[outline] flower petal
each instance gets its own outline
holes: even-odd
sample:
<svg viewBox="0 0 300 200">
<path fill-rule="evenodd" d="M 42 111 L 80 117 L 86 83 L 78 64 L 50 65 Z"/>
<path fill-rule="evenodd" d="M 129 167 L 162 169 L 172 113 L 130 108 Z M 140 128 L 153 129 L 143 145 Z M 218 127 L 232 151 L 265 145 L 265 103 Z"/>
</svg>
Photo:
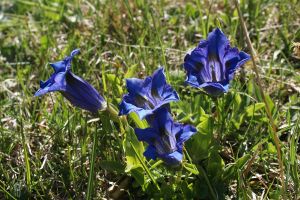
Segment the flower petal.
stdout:
<svg viewBox="0 0 300 200">
<path fill-rule="evenodd" d="M 180 164 L 183 158 L 183 157 L 182 153 L 181 153 L 177 151 L 172 152 L 174 153 L 163 155 L 159 155 L 166 164 L 176 166 Z"/>
<path fill-rule="evenodd" d="M 49 92 L 60 91 L 65 91 L 66 89 L 66 83 L 65 79 L 66 73 L 64 72 L 59 72 L 61 73 L 53 74 L 52 75 L 46 82 L 42 82 L 41 80 L 40 84 L 41 88 L 36 92 L 34 96 L 40 96 L 45 94 Z"/>
<path fill-rule="evenodd" d="M 225 83 L 224 85 L 220 83 L 216 82 L 211 82 L 209 83 L 205 83 L 201 85 L 200 84 L 200 88 L 203 88 L 205 91 L 206 92 L 210 95 L 214 96 L 218 96 L 224 93 L 228 92 L 229 88 L 229 83 Z"/>
<path fill-rule="evenodd" d="M 80 49 L 78 48 L 74 50 L 73 50 L 70 55 L 72 57 L 73 57 L 78 54 L 80 53 Z"/>
<path fill-rule="evenodd" d="M 132 78 L 126 79 L 126 86 L 129 93 L 129 94 L 134 95 L 134 96 L 139 95 L 145 98 L 146 98 L 146 94 L 148 90 L 149 92 L 151 85 L 151 79 L 152 78 L 148 77 L 144 80 L 136 78 Z"/>
<path fill-rule="evenodd" d="M 161 105 L 172 102 L 173 101 L 179 101 L 179 97 L 177 93 L 170 85 L 166 84 L 163 91 L 162 96 L 163 99 L 162 100 L 164 103 Z"/>
<path fill-rule="evenodd" d="M 123 99 L 119 106 L 120 111 L 119 112 L 119 116 L 123 115 L 127 115 L 132 112 L 136 112 L 138 115 L 140 119 L 144 119 L 147 115 L 149 115 L 153 113 L 153 110 L 146 109 L 139 107 L 138 108 L 135 104 L 135 100 L 132 96 L 128 95 L 124 95 Z"/>
<path fill-rule="evenodd" d="M 157 136 L 158 137 L 159 137 L 159 133 L 157 133 L 157 131 L 155 129 L 150 127 L 150 128 L 141 129 L 139 128 L 135 128 L 135 133 L 139 141 L 144 141 L 151 145 L 152 143 L 153 145 L 153 143 Z"/>
<path fill-rule="evenodd" d="M 102 96 L 100 96 L 97 90 L 86 81 L 72 73 L 73 72 L 67 72 L 66 79 L 66 89 L 64 93 L 63 94 L 73 105 L 89 111 L 94 113 L 98 111 L 100 109 L 102 109 L 106 107 L 106 103 Z"/>
<path fill-rule="evenodd" d="M 215 56 L 220 59 L 222 59 L 226 53 L 225 50 L 227 46 L 228 48 L 229 42 L 227 38 L 223 32 L 218 28 L 215 28 L 210 34 L 209 32 L 207 40 L 208 42 L 208 56 Z"/>
<path fill-rule="evenodd" d="M 192 86 L 198 88 L 202 88 L 209 94 L 213 96 L 217 96 L 228 91 L 229 87 L 229 83 L 233 78 L 235 70 L 245 63 L 250 57 L 249 55 L 243 52 L 239 52 L 238 48 L 231 48 L 229 41 L 222 31 L 217 28 L 208 34 L 207 40 L 201 40 L 199 44 L 195 49 L 190 52 L 185 56 L 184 65 L 187 75 L 186 82 Z"/>
<path fill-rule="evenodd" d="M 184 66 L 186 71 L 195 75 L 199 77 L 197 78 L 202 81 L 200 82 L 207 82 L 212 81 L 212 70 L 208 64 L 207 62 L 208 58 L 203 56 L 204 55 L 203 51 L 206 51 L 205 55 L 206 53 L 207 55 L 207 47 L 204 48 L 206 49 L 200 49 L 200 47 L 198 47 L 191 52 L 191 53 L 186 55 L 184 59 Z"/>
<path fill-rule="evenodd" d="M 209 34 L 207 39 L 208 43 L 208 56 L 209 62 L 207 67 L 213 69 L 214 77 L 212 77 L 214 82 L 215 81 L 221 81 L 225 79 L 226 68 L 223 59 L 226 52 L 226 50 L 229 46 L 229 41 L 227 38 L 220 29 L 216 28 L 210 33 Z"/>
<path fill-rule="evenodd" d="M 197 132 L 197 131 L 195 127 L 190 125 L 184 125 L 182 131 L 178 136 L 178 143 L 182 143 L 186 141 L 193 135 Z"/>
<path fill-rule="evenodd" d="M 226 75 L 228 80 L 232 80 L 234 76 L 235 71 L 246 62 L 251 58 L 248 54 L 242 51 L 241 51 L 234 57 L 232 57 L 226 61 L 227 69 Z"/>
<path fill-rule="evenodd" d="M 50 63 L 50 66 L 53 67 L 53 68 L 55 72 L 55 73 L 64 72 L 66 71 L 66 64 L 64 60 L 60 61 L 54 63 Z"/>
<path fill-rule="evenodd" d="M 155 147 L 153 145 L 149 145 L 144 153 L 144 155 L 147 159 L 151 159 L 156 160 L 157 156 L 157 153 Z"/>
<path fill-rule="evenodd" d="M 119 115 L 124 115 L 128 114 L 133 111 L 137 113 L 142 120 L 147 116 L 151 114 L 161 107 L 166 105 L 172 101 L 178 101 L 179 99 L 178 95 L 172 87 L 166 83 L 165 76 L 163 68 L 158 68 L 160 69 L 156 70 L 152 76 L 147 76 L 144 80 L 135 78 L 131 78 L 126 80 L 127 89 L 129 93 L 123 97 L 123 99 L 120 105 L 120 110 Z"/>
<path fill-rule="evenodd" d="M 187 73 L 187 80 L 186 78 L 185 82 L 194 87 L 199 88 L 202 83 L 203 85 L 203 83 L 201 80 L 200 82 L 197 76 L 192 74 L 193 73 Z"/>
<path fill-rule="evenodd" d="M 162 107 L 158 109 L 154 112 L 154 116 L 153 114 L 154 120 L 152 122 L 151 127 L 153 127 L 158 130 L 162 130 L 163 129 L 167 131 L 168 133 L 172 133 L 171 132 L 173 121 L 171 114 L 169 113 L 167 108 L 166 107 Z"/>
<path fill-rule="evenodd" d="M 63 60 L 53 63 L 50 63 L 50 66 L 52 66 L 56 73 L 61 72 L 67 71 L 70 70 L 71 64 L 71 62 L 74 56 L 78 54 L 80 51 L 80 49 L 76 49 L 71 52 L 70 56 L 65 57 Z"/>
<path fill-rule="evenodd" d="M 153 74 L 151 92 L 152 90 L 152 95 L 156 96 L 161 97 L 163 93 L 165 85 L 166 85 L 166 79 L 165 75 L 164 70 L 161 66 L 160 68 L 156 70 Z"/>
</svg>

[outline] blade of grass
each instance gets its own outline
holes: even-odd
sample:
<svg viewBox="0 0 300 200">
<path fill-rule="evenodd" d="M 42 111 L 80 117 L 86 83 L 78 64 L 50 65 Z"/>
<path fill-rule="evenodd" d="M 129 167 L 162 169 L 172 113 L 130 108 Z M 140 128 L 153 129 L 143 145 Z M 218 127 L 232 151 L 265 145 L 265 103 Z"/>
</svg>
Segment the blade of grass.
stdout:
<svg viewBox="0 0 300 200">
<path fill-rule="evenodd" d="M 142 166 L 150 178 L 157 188 L 159 191 L 160 189 L 160 188 L 156 181 L 152 175 L 150 171 L 145 164 L 142 159 L 137 152 L 137 151 L 131 141 L 130 144 L 134 151 L 136 155 Z"/>
<path fill-rule="evenodd" d="M 246 39 L 247 44 L 250 49 L 251 57 L 253 65 L 253 69 L 255 73 L 257 81 L 257 83 L 259 87 L 261 96 L 265 104 L 265 108 L 267 116 L 270 122 L 272 130 L 274 141 L 276 147 L 277 153 L 278 161 L 280 168 L 280 177 L 282 186 L 283 194 L 285 193 L 284 169 L 284 168 L 281 155 L 281 149 L 280 142 L 279 138 L 277 134 L 277 128 L 274 122 L 273 116 L 272 116 L 270 108 L 263 89 L 258 69 L 256 65 L 256 60 L 259 61 L 256 53 L 253 47 L 250 39 L 249 36 L 246 25 L 241 12 L 239 5 L 238 0 L 234 0 L 235 6 L 238 12 L 239 17 L 243 32 L 244 35 Z"/>
<path fill-rule="evenodd" d="M 95 173 L 94 175 L 95 160 L 97 144 L 96 143 L 97 140 L 96 140 L 98 129 L 98 125 L 96 125 L 96 130 L 93 134 L 93 139 L 92 152 L 91 156 L 90 171 L 88 179 L 87 197 L 88 200 L 92 199 L 92 194 L 94 190 L 94 184 L 93 184 Z"/>
<path fill-rule="evenodd" d="M 156 25 L 155 19 L 153 14 L 154 12 L 153 10 L 151 11 L 150 12 L 153 23 L 154 28 L 156 33 L 157 39 L 159 42 L 160 47 L 162 55 L 163 63 L 163 64 L 166 69 L 166 76 L 169 83 L 169 76 L 167 72 L 168 72 L 168 68 L 166 59 L 165 50 L 163 43 L 161 39 L 161 36 L 158 30 L 157 23 Z"/>
<path fill-rule="evenodd" d="M 26 179 L 26 184 L 29 192 L 31 192 L 31 172 L 29 158 L 28 153 L 28 149 L 26 141 L 23 127 L 23 123 L 22 118 L 19 123 L 20 125 L 21 131 L 20 129 L 21 134 L 23 150 L 24 154 L 25 167 Z"/>
<path fill-rule="evenodd" d="M 1 186 L 0 184 L 0 190 L 1 190 L 11 198 L 11 199 L 16 200 L 18 199 L 16 198 L 11 194 L 2 186 L 3 185 L 5 184 L 0 180 L 0 182 L 2 185 Z"/>
</svg>

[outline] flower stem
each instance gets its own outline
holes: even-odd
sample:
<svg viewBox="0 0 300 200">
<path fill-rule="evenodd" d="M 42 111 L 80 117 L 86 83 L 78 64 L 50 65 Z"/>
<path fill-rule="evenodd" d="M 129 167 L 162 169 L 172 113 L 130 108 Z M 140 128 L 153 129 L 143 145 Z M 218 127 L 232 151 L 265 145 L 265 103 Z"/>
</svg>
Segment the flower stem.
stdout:
<svg viewBox="0 0 300 200">
<path fill-rule="evenodd" d="M 95 164 L 96 148 L 97 146 L 96 141 L 98 140 L 96 140 L 98 128 L 98 126 L 96 126 L 96 130 L 93 134 L 93 140 L 92 151 L 90 165 L 90 171 L 88 179 L 87 197 L 88 200 L 90 200 L 92 197 L 93 190 L 94 186 L 93 181 L 94 183 L 94 168 Z"/>
<path fill-rule="evenodd" d="M 118 113 L 112 106 L 111 104 L 108 104 L 105 111 L 107 111 L 110 117 L 111 117 L 110 119 L 115 122 L 119 122 L 119 118 Z"/>
<path fill-rule="evenodd" d="M 125 131 L 124 126 L 127 126 L 128 124 L 127 120 L 125 116 L 119 116 L 117 110 L 110 104 L 108 104 L 105 111 L 107 112 L 110 117 L 111 120 L 120 124 L 120 128 L 122 133 L 126 132 Z"/>
<path fill-rule="evenodd" d="M 214 125 L 217 125 L 216 130 L 217 131 L 216 134 L 217 132 L 216 138 L 220 141 L 222 138 L 221 132 L 222 130 L 220 128 L 219 124 L 222 120 L 221 119 L 221 112 L 219 108 L 219 99 L 217 98 L 213 98 L 213 102 L 215 103 L 215 114 L 214 112 L 213 117 L 215 122 Z"/>
<path fill-rule="evenodd" d="M 280 168 L 280 175 L 283 192 L 284 194 L 285 192 L 284 171 L 284 168 L 282 160 L 281 153 L 280 141 L 277 134 L 277 128 L 274 122 L 273 116 L 272 116 L 270 108 L 265 95 L 263 89 L 258 69 L 256 65 L 256 60 L 259 61 L 258 57 L 253 47 L 250 39 L 249 36 L 246 25 L 241 12 L 239 5 L 238 0 L 234 0 L 235 6 L 238 12 L 239 17 L 243 32 L 244 35 L 246 39 L 247 44 L 250 49 L 251 57 L 253 65 L 253 69 L 255 73 L 258 86 L 259 86 L 261 96 L 265 104 L 265 108 L 267 116 L 269 119 L 271 125 L 275 146 L 276 146 L 278 161 Z"/>
</svg>

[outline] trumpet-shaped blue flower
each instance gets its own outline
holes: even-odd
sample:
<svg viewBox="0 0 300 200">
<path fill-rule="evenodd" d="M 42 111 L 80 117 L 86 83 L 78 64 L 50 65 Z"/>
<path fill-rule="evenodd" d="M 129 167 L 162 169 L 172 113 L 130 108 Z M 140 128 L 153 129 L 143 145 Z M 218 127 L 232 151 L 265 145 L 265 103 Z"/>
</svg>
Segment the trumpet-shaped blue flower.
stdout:
<svg viewBox="0 0 300 200">
<path fill-rule="evenodd" d="M 227 38 L 220 29 L 216 28 L 209 34 L 207 40 L 200 41 L 199 45 L 185 56 L 184 61 L 184 67 L 187 73 L 187 77 L 186 82 L 192 86 L 198 88 L 202 88 L 209 94 L 213 96 L 217 96 L 228 91 L 229 87 L 229 82 L 233 79 L 235 71 L 247 61 L 251 58 L 246 52 L 240 51 L 236 48 L 232 48 Z"/>
<path fill-rule="evenodd" d="M 166 83 L 166 79 L 163 68 L 159 68 L 154 72 L 152 76 L 146 77 L 144 80 L 135 78 L 131 78 L 126 80 L 126 84 L 128 92 L 128 94 L 124 96 L 122 101 L 120 105 L 120 110 L 119 115 L 126 115 L 132 112 L 136 112 L 139 116 L 142 119 L 149 115 L 154 113 L 157 109 L 173 101 L 178 101 L 179 99 L 178 95 L 174 89 L 170 85 Z"/>
<path fill-rule="evenodd" d="M 185 125 L 178 123 L 174 122 L 170 114 L 166 108 L 159 108 L 155 113 L 150 127 L 145 129 L 141 129 L 137 128 L 135 130 L 137 137 L 140 141 L 144 141 L 149 144 L 144 154 L 147 158 L 155 160 L 156 158 L 160 158 L 169 165 L 177 165 L 181 163 L 183 156 L 182 147 L 183 149 L 183 143 L 189 139 L 192 135 L 196 133 L 196 129 L 190 125 Z"/>
<path fill-rule="evenodd" d="M 40 88 L 35 94 L 35 96 L 40 96 L 50 92 L 58 91 L 62 93 L 62 95 L 70 101 L 73 105 L 78 107 L 95 113 L 100 109 L 106 108 L 106 103 L 101 95 L 100 96 L 96 89 L 87 82 L 81 78 L 77 76 L 71 72 L 71 62 L 74 56 L 79 53 L 79 49 L 75 49 L 77 50 L 72 51 L 70 56 L 65 57 L 62 61 L 55 62 L 50 64 L 53 68 L 54 72 L 48 80 L 44 82 L 42 80 L 40 83 Z"/>
</svg>

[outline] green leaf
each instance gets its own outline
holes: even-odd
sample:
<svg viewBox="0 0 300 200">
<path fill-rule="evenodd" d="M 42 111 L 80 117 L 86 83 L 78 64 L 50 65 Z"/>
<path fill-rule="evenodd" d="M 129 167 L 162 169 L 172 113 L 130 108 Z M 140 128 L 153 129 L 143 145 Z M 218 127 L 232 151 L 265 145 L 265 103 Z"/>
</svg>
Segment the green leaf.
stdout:
<svg viewBox="0 0 300 200">
<path fill-rule="evenodd" d="M 123 92 L 123 90 L 121 86 L 121 82 L 119 78 L 114 74 L 106 74 L 107 82 L 111 83 L 112 87 L 113 86 L 115 92 L 116 90 L 117 94 L 114 94 L 117 96 L 122 94 Z"/>
<path fill-rule="evenodd" d="M 142 167 L 138 158 L 136 155 L 136 154 L 130 143 L 134 146 L 137 151 L 138 154 L 143 158 L 144 147 L 143 146 L 142 142 L 139 142 L 136 136 L 132 127 L 128 126 L 126 129 L 125 138 L 123 142 L 123 147 L 125 152 L 126 158 L 126 167 L 125 172 L 128 172 L 135 168 Z"/>
<path fill-rule="evenodd" d="M 147 120 L 140 120 L 139 116 L 134 112 L 131 112 L 129 115 L 130 117 L 134 122 L 138 128 L 144 128 L 148 127 L 148 125 L 146 121 Z"/>
<path fill-rule="evenodd" d="M 200 123 L 199 124 L 197 127 L 197 128 L 201 134 L 210 135 L 212 135 L 213 131 L 213 122 L 212 118 L 208 115 L 204 114 L 206 115 L 201 115 L 200 119 Z"/>
<path fill-rule="evenodd" d="M 275 105 L 271 98 L 268 94 L 265 94 L 266 100 L 271 112 L 273 113 L 275 108 Z"/>
<path fill-rule="evenodd" d="M 251 155 L 247 154 L 242 157 L 237 159 L 236 162 L 236 166 L 240 169 L 242 169 L 247 162 L 251 157 Z"/>
<path fill-rule="evenodd" d="M 189 140 L 187 142 L 186 148 L 188 148 L 191 156 L 194 162 L 199 161 L 208 157 L 208 151 L 211 144 L 213 140 L 213 125 L 214 127 L 213 119 L 207 115 L 202 115 L 200 118 L 201 121 L 197 127 L 198 133 L 196 134 Z"/>
<path fill-rule="evenodd" d="M 212 151 L 211 151 L 209 156 L 207 168 L 208 174 L 209 176 L 213 177 L 214 182 L 215 181 L 220 180 L 221 177 L 223 172 L 224 165 L 225 165 L 223 160 L 219 154 L 218 151 L 214 150 Z"/>
<path fill-rule="evenodd" d="M 248 117 L 250 117 L 254 116 L 255 113 L 265 107 L 265 104 L 263 103 L 256 103 L 253 105 L 251 105 L 246 108 L 246 112 Z"/>
<path fill-rule="evenodd" d="M 137 71 L 138 66 L 139 65 L 136 64 L 132 65 L 126 73 L 124 77 L 126 78 L 130 78 L 134 76 Z"/>
<path fill-rule="evenodd" d="M 130 171 L 131 175 L 132 175 L 139 185 L 143 187 L 145 183 L 145 179 L 144 172 L 142 167 L 138 167 L 138 168 L 133 169 Z"/>
<path fill-rule="evenodd" d="M 202 179 L 203 180 L 198 180 L 196 181 L 192 191 L 193 191 L 193 195 L 195 198 L 196 199 L 209 199 L 208 197 L 209 193 L 209 189 L 207 183 Z"/>
<path fill-rule="evenodd" d="M 46 16 L 54 21 L 59 21 L 60 20 L 60 16 L 59 12 L 55 12 L 49 11 L 44 10 L 45 16 Z"/>
<path fill-rule="evenodd" d="M 275 154 L 277 153 L 276 147 L 271 143 L 269 143 L 271 142 L 267 143 L 267 147 L 268 153 Z"/>
<path fill-rule="evenodd" d="M 194 174 L 197 175 L 199 174 L 199 172 L 197 168 L 194 164 L 188 163 L 184 163 L 183 166 L 185 169 Z"/>
<path fill-rule="evenodd" d="M 233 177 L 237 177 L 238 176 L 237 172 L 238 170 L 242 170 L 247 162 L 248 162 L 249 159 L 251 159 L 251 155 L 249 154 L 244 155 L 243 157 L 239 158 L 234 162 L 236 163 L 232 163 L 227 166 L 224 171 L 224 180 L 229 180 L 233 178 Z"/>
</svg>

